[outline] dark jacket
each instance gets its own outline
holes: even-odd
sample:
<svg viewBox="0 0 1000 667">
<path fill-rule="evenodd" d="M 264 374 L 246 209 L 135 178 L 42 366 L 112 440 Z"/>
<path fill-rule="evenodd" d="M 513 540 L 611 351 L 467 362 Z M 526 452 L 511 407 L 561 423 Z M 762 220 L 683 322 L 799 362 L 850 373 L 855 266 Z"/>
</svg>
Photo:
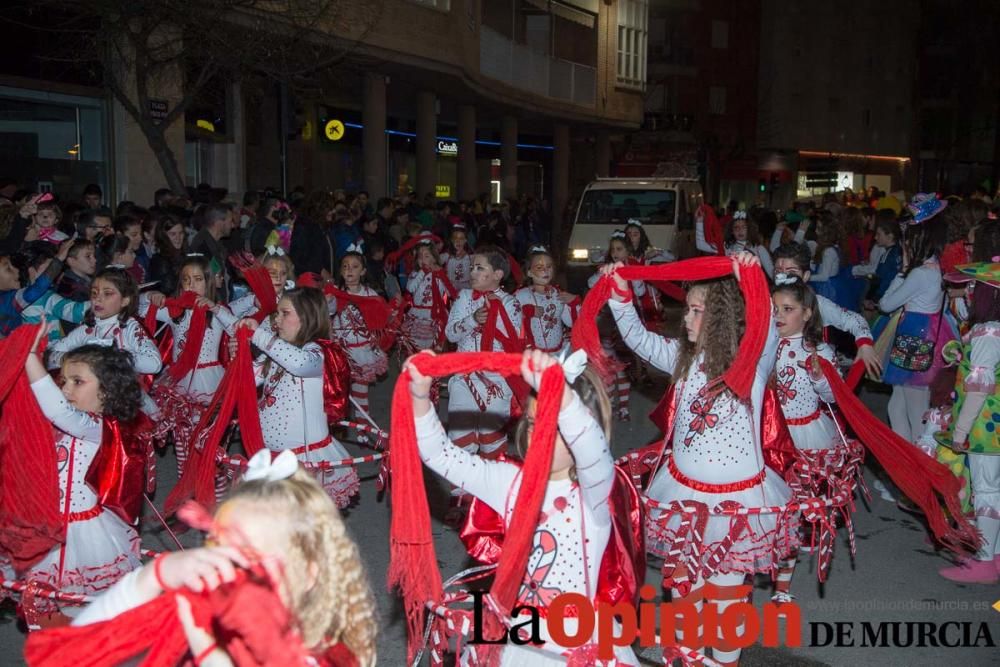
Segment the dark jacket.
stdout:
<svg viewBox="0 0 1000 667">
<path fill-rule="evenodd" d="M 292 232 L 289 249 L 289 255 L 298 274 L 308 272 L 319 274 L 324 270 L 328 271 L 332 276 L 336 274 L 334 247 L 327 233 L 320 225 L 304 219 L 300 217 L 296 222 Z"/>
</svg>

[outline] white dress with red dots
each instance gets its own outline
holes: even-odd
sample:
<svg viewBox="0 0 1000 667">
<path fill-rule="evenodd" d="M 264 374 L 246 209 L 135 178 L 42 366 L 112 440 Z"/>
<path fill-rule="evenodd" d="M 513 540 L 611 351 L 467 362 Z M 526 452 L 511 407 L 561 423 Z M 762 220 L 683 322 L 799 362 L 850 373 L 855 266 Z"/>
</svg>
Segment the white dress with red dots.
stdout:
<svg viewBox="0 0 1000 667">
<path fill-rule="evenodd" d="M 278 338 L 265 320 L 254 333 L 252 341 L 264 354 L 255 361 L 254 366 L 258 384 L 263 388 L 258 404 L 263 438 L 266 446 L 275 453 L 291 449 L 307 469 L 311 470 L 340 508 L 346 507 L 359 490 L 359 479 L 353 467 L 323 468 L 321 463 L 340 461 L 349 457 L 348 451 L 330 434 L 324 406 L 323 386 L 324 380 L 324 354 L 318 343 L 311 342 L 299 347 Z"/>
<path fill-rule="evenodd" d="M 67 400 L 51 378 L 47 376 L 32 383 L 31 388 L 44 414 L 55 428 L 61 511 L 67 524 L 66 543 L 52 550 L 28 571 L 20 573 L 25 578 L 41 582 L 63 592 L 90 595 L 104 591 L 129 572 L 140 566 L 140 541 L 137 531 L 118 516 L 100 505 L 96 493 L 85 481 L 86 474 L 101 445 L 103 426 L 101 417 L 75 409 Z M 79 607 L 65 606 L 61 610 L 71 617 L 80 611 Z"/>
<path fill-rule="evenodd" d="M 546 490 L 541 517 L 533 538 L 533 547 L 516 604 L 536 607 L 544 617 L 551 600 L 563 593 L 580 593 L 591 599 L 595 597 L 601 561 L 611 534 L 611 517 L 608 501 L 615 475 L 610 450 L 600 426 L 577 396 L 559 415 L 559 430 L 574 457 L 577 479 L 549 480 Z M 503 517 L 508 526 L 512 519 L 520 486 L 520 467 L 508 462 L 484 460 L 465 451 L 449 440 L 435 412 L 431 411 L 415 420 L 420 457 L 425 464 L 452 484 L 475 496 Z M 528 665 L 546 667 L 567 664 L 567 650 L 551 642 L 543 617 L 540 627 L 541 638 L 546 642 L 541 648 L 507 644 L 500 661 L 503 666 Z M 616 665 L 639 665 L 631 647 L 615 647 Z M 565 618 L 565 628 L 570 635 L 576 631 L 576 618 Z M 605 664 L 587 658 L 585 664 Z M 514 623 L 525 619 L 515 616 Z"/>
<path fill-rule="evenodd" d="M 774 364 L 778 339 L 772 319 L 764 349 L 758 363 L 749 405 L 737 399 L 728 391 L 712 396 L 706 390 L 708 379 L 702 368 L 702 355 L 695 359 L 685 377 L 676 379 L 672 451 L 668 453 L 646 492 L 649 498 L 664 506 L 674 501 L 693 501 L 704 504 L 711 511 L 727 500 L 747 508 L 782 506 L 791 501 L 791 491 L 780 475 L 764 465 L 760 425 L 764 390 Z M 798 515 L 763 513 L 749 516 L 748 523 L 719 562 L 710 564 L 716 573 L 752 573 L 772 570 L 797 544 Z M 680 349 L 679 341 L 649 332 L 639 319 L 632 304 L 611 300 L 609 305 L 624 341 L 640 358 L 667 373 L 674 373 Z M 710 514 L 703 535 L 704 551 L 696 551 L 694 541 L 687 539 L 682 547 L 682 553 L 705 565 L 703 556 L 718 547 L 731 532 L 731 516 Z M 656 553 L 677 536 L 681 519 L 680 513 L 674 513 L 667 519 L 662 510 L 651 509 L 647 521 L 647 545 Z"/>
<path fill-rule="evenodd" d="M 359 309 L 353 305 L 347 304 L 331 317 L 331 329 L 332 337 L 347 353 L 351 367 L 352 382 L 371 384 L 387 372 L 388 362 L 386 354 L 379 345 L 379 341 L 370 330 Z M 366 286 L 360 286 L 357 290 L 350 292 L 361 296 L 381 298 L 374 290 Z"/>
<path fill-rule="evenodd" d="M 823 408 L 821 401 L 828 403 L 835 402 L 829 383 L 824 376 L 817 380 L 812 379 L 806 365 L 813 351 L 805 346 L 804 337 L 801 335 L 781 338 L 778 347 L 778 356 L 775 367 L 775 385 L 778 398 L 796 448 L 800 450 L 830 449 L 836 447 L 841 441 L 837 428 L 829 414 Z M 835 364 L 835 353 L 829 345 L 822 343 L 814 350 L 817 356 Z"/>
<path fill-rule="evenodd" d="M 467 252 L 462 257 L 445 253 L 441 255 L 441 262 L 451 283 L 456 290 L 466 289 L 471 287 L 471 265 L 472 255 Z"/>
<path fill-rule="evenodd" d="M 558 288 L 548 286 L 541 293 L 533 287 L 529 286 L 517 290 L 514 295 L 520 305 L 525 322 L 529 325 L 524 327 L 528 345 L 549 353 L 557 353 L 563 348 L 567 331 L 573 326 L 572 309 L 560 299 Z"/>
</svg>

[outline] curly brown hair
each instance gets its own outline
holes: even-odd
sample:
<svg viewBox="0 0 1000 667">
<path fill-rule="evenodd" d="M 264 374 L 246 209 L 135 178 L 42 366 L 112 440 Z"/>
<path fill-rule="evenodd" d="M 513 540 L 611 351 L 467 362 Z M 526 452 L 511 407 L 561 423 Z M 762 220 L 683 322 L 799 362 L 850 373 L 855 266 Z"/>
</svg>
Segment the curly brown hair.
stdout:
<svg viewBox="0 0 1000 667">
<path fill-rule="evenodd" d="M 821 265 L 824 252 L 828 248 L 841 249 L 841 244 L 846 241 L 843 224 L 841 220 L 825 213 L 820 219 L 821 224 L 821 228 L 817 230 L 817 244 L 813 258 L 813 262 L 817 265 Z"/>
<path fill-rule="evenodd" d="M 687 286 L 688 296 L 703 297 L 705 308 L 698 340 L 692 343 L 682 334 L 680 341 L 680 351 L 673 378 L 675 382 L 687 376 L 696 359 L 704 352 L 703 369 L 710 381 L 720 376 L 729 368 L 736 356 L 740 341 L 745 331 L 745 303 L 736 279 L 730 277 L 692 283 Z"/>
<path fill-rule="evenodd" d="M 60 359 L 63 370 L 69 363 L 82 363 L 88 366 L 98 381 L 98 389 L 102 407 L 101 415 L 125 421 L 130 421 L 135 418 L 141 408 L 142 398 L 141 390 L 133 364 L 132 355 L 127 351 L 112 347 L 96 344 L 86 344 L 68 352 Z"/>
</svg>

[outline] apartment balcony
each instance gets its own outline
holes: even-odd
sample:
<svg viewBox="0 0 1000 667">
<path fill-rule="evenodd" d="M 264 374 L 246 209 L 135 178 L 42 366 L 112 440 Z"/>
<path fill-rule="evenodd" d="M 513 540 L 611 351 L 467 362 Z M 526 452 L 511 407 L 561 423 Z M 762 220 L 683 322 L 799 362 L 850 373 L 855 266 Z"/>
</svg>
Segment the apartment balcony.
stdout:
<svg viewBox="0 0 1000 667">
<path fill-rule="evenodd" d="M 512 87 L 531 92 L 538 95 L 590 108 L 595 107 L 597 74 L 596 68 L 565 60 L 554 58 L 534 50 L 525 45 L 514 42 L 498 32 L 484 25 L 481 27 L 480 50 L 480 72 L 485 76 L 502 82 Z"/>
</svg>

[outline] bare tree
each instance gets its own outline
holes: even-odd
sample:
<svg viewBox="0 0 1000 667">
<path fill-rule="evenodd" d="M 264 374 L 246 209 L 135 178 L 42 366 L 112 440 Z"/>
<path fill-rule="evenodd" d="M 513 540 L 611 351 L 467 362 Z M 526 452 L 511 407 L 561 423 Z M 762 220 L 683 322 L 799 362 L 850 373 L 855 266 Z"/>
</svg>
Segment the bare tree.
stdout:
<svg viewBox="0 0 1000 667">
<path fill-rule="evenodd" d="M 8 13 L 3 20 L 18 22 L 37 30 L 57 33 L 61 51 L 45 57 L 92 64 L 102 81 L 142 131 L 161 168 L 167 184 L 173 191 L 184 192 L 184 182 L 174 153 L 166 139 L 166 130 L 184 117 L 185 112 L 215 81 L 251 75 L 286 82 L 322 71 L 346 59 L 366 38 L 382 16 L 382 0 L 355 2 L 348 0 L 38 0 L 27 3 L 19 14 Z M 158 90 L 177 90 L 177 100 L 165 112 L 154 105 Z"/>
</svg>

